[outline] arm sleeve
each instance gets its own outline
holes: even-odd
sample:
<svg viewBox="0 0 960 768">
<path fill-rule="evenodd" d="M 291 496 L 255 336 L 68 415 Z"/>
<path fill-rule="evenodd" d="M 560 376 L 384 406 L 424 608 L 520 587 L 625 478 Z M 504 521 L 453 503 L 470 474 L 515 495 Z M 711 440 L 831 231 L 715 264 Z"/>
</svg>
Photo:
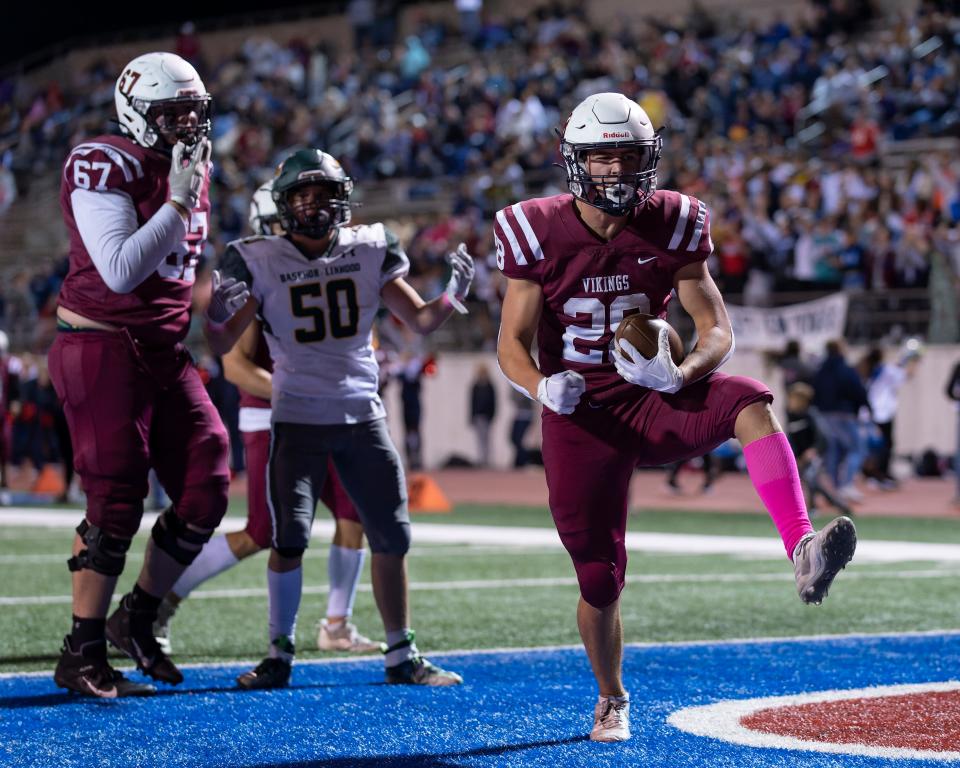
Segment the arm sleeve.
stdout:
<svg viewBox="0 0 960 768">
<path fill-rule="evenodd" d="M 253 276 L 247 264 L 237 248 L 231 242 L 219 260 L 218 268 L 223 277 L 231 277 L 246 283 L 250 290 L 253 286 Z"/>
<path fill-rule="evenodd" d="M 404 277 L 408 274 L 410 266 L 409 260 L 396 234 L 385 226 L 386 250 L 381 271 L 381 287 L 393 280 Z"/>
<path fill-rule="evenodd" d="M 168 255 L 174 253 L 186 234 L 186 225 L 177 210 L 171 205 L 163 205 L 142 227 L 138 227 L 136 211 L 127 193 L 115 190 L 101 192 L 75 188 L 71 193 L 71 203 L 78 230 L 85 247 L 104 282 L 112 291 L 123 294 L 131 292 L 154 272 Z"/>
</svg>

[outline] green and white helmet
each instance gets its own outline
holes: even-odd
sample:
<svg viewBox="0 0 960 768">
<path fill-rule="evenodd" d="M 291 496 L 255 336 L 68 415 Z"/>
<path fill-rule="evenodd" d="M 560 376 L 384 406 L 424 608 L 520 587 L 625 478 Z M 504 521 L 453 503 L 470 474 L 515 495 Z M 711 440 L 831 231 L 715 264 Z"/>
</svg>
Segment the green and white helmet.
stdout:
<svg viewBox="0 0 960 768">
<path fill-rule="evenodd" d="M 348 225 L 351 219 L 350 197 L 354 187 L 353 181 L 346 174 L 339 162 L 329 154 L 317 149 L 302 149 L 293 153 L 282 162 L 273 183 L 272 195 L 284 230 L 317 239 L 324 238 L 332 229 Z M 290 194 L 299 188 L 308 185 L 322 185 L 330 187 L 330 198 L 324 205 L 295 211 L 290 202 Z"/>
</svg>

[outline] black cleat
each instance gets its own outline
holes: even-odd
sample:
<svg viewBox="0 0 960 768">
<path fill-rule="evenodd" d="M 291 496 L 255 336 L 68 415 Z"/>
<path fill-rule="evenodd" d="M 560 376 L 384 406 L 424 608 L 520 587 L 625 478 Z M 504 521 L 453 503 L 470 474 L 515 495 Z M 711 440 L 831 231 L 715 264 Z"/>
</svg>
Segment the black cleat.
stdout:
<svg viewBox="0 0 960 768">
<path fill-rule="evenodd" d="M 106 641 L 86 644 L 80 651 L 73 651 L 68 635 L 64 640 L 61 655 L 54 673 L 54 680 L 57 686 L 80 694 L 101 698 L 115 698 L 135 696 L 149 696 L 156 693 L 156 688 L 152 685 L 130 681 L 120 672 L 112 668 L 106 660 Z"/>
<path fill-rule="evenodd" d="M 161 649 L 153 635 L 152 627 L 156 615 L 143 611 L 133 611 L 129 610 L 130 594 L 123 597 L 118 608 L 106 621 L 106 635 L 110 643 L 133 660 L 142 672 L 159 681 L 175 685 L 183 682 L 183 675 L 170 659 Z"/>
<path fill-rule="evenodd" d="M 291 663 L 281 658 L 267 657 L 254 669 L 237 677 L 238 687 L 248 690 L 283 688 L 288 685 L 291 674 Z"/>
</svg>

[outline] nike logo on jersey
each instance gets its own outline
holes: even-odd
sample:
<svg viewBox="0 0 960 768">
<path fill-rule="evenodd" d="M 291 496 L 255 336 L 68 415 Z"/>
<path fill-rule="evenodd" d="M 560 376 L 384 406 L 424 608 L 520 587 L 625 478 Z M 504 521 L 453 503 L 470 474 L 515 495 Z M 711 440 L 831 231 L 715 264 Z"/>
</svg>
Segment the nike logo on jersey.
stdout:
<svg viewBox="0 0 960 768">
<path fill-rule="evenodd" d="M 583 290 L 588 293 L 596 293 L 630 290 L 630 279 L 628 275 L 615 275 L 613 276 L 603 276 L 582 278 Z"/>
<path fill-rule="evenodd" d="M 655 260 L 657 259 L 657 256 L 653 256 L 645 259 L 642 258 L 638 258 L 638 264 L 642 265 Z"/>
</svg>

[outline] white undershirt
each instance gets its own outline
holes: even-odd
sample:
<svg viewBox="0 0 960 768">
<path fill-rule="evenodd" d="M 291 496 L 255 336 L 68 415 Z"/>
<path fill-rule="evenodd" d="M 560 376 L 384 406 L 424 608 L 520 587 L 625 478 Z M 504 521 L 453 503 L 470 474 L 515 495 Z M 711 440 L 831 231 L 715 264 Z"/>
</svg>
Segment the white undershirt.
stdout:
<svg viewBox="0 0 960 768">
<path fill-rule="evenodd" d="M 116 190 L 97 192 L 90 190 L 76 189 L 71 192 L 71 203 L 78 231 L 85 247 L 105 284 L 114 292 L 122 294 L 131 292 L 154 272 L 168 255 L 175 252 L 187 233 L 186 223 L 173 205 L 163 205 L 142 227 L 138 227 L 137 214 L 132 201 L 126 193 Z"/>
</svg>

